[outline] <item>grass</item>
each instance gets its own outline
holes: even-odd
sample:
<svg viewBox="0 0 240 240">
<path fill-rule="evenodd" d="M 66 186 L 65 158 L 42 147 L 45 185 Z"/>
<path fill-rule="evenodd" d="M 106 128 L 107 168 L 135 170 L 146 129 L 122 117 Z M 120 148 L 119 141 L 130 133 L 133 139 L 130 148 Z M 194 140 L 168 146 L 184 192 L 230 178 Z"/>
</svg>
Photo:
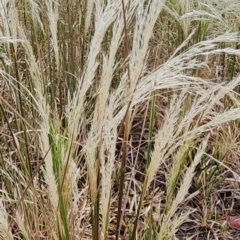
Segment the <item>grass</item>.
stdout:
<svg viewBox="0 0 240 240">
<path fill-rule="evenodd" d="M 238 232 L 223 225 L 222 219 L 227 215 L 240 214 L 238 202 L 239 162 L 240 77 L 239 46 L 240 9 L 238 1 L 155 0 L 141 1 L 134 0 L 98 1 L 71 0 L 19 1 L 2 0 L 0 6 L 0 167 L 0 239 L 95 239 L 150 239 L 154 240 L 183 239 L 232 239 Z"/>
</svg>

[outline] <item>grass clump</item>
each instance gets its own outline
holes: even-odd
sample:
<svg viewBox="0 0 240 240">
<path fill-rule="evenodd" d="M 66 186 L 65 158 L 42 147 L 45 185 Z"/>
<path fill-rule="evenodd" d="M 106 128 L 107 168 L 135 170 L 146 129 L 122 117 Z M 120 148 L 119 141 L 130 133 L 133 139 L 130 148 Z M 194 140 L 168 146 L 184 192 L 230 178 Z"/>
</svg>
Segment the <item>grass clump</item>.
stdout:
<svg viewBox="0 0 240 240">
<path fill-rule="evenodd" d="M 13 1 L 5 0 L 0 3 L 0 121 L 1 125 L 0 140 L 0 238 L 13 239 L 160 239 L 184 239 L 190 236 L 194 239 L 231 239 L 235 230 L 224 230 L 221 220 L 224 215 L 238 213 L 238 191 L 234 188 L 239 178 L 238 162 L 239 158 L 239 126 L 240 110 L 239 87 L 240 83 L 239 66 L 239 7 L 236 1 L 187 1 L 159 0 L 139 1 L 135 0 L 97 1 L 74 0 L 70 1 Z"/>
</svg>

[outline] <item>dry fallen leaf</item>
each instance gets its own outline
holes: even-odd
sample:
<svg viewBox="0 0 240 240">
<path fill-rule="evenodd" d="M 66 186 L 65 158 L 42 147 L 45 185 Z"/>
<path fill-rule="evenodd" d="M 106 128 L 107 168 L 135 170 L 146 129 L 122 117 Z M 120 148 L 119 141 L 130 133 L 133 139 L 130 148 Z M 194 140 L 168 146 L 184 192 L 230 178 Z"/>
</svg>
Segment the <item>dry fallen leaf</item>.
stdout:
<svg viewBox="0 0 240 240">
<path fill-rule="evenodd" d="M 240 215 L 236 215 L 238 216 L 228 216 L 224 217 L 224 219 L 229 227 L 239 230 L 240 230 Z"/>
</svg>

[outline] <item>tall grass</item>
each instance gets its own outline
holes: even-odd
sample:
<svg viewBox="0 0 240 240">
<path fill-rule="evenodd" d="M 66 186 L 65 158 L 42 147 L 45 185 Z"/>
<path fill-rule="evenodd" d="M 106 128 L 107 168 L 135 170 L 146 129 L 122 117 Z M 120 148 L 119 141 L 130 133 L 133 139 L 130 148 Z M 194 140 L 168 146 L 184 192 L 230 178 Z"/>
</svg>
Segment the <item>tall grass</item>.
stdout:
<svg viewBox="0 0 240 240">
<path fill-rule="evenodd" d="M 192 1 L 157 0 L 141 1 L 135 0 L 89 1 L 76 0 L 22 1 L 2 0 L 0 4 L 0 119 L 1 123 L 0 144 L 0 237 L 7 239 L 157 239 L 163 240 L 180 238 L 189 234 L 197 239 L 201 236 L 227 239 L 231 231 L 222 231 L 221 216 L 234 212 L 237 192 L 230 190 L 232 209 L 228 209 L 229 203 L 222 196 L 225 185 L 233 187 L 235 179 L 239 179 L 238 163 L 239 153 L 239 126 L 240 110 L 239 87 L 240 83 L 239 68 L 239 7 L 236 1 Z M 195 231 L 185 232 L 186 227 Z"/>
</svg>

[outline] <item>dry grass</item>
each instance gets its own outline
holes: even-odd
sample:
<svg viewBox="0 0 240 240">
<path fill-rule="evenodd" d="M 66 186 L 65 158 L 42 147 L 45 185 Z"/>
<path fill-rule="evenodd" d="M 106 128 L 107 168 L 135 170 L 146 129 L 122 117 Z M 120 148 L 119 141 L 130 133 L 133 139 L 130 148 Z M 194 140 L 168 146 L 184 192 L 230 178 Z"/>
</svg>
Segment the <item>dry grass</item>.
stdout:
<svg viewBox="0 0 240 240">
<path fill-rule="evenodd" d="M 240 113 L 239 36 L 240 10 L 238 1 L 201 1 L 197 3 L 193 0 L 175 1 L 154 0 L 144 1 L 133 0 L 93 1 L 74 0 L 70 1 L 16 1 L 2 0 L 0 4 L 0 167 L 0 239 L 132 239 L 157 239 L 161 240 L 176 239 L 234 239 L 238 231 L 226 227 L 222 221 L 225 215 L 239 214 L 239 144 L 240 138 L 239 125 Z"/>
</svg>

